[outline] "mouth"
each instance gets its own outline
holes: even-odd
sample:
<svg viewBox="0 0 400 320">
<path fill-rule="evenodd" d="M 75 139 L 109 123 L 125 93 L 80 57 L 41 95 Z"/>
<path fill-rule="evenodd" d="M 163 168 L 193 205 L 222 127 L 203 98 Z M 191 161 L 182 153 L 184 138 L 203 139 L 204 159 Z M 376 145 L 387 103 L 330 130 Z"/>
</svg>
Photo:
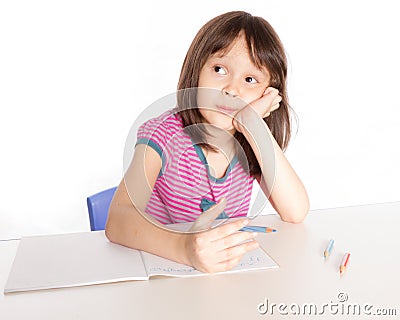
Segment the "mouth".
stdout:
<svg viewBox="0 0 400 320">
<path fill-rule="evenodd" d="M 231 114 L 237 111 L 235 110 L 237 109 L 233 108 L 223 105 L 217 105 L 216 107 L 218 111 L 223 112 L 221 113 L 226 113 Z"/>
</svg>

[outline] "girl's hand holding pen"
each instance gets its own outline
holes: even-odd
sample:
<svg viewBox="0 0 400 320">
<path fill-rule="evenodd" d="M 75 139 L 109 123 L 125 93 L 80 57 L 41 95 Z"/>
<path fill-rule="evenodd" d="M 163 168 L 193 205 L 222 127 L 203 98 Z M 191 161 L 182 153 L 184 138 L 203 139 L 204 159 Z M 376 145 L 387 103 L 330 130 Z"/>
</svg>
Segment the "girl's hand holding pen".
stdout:
<svg viewBox="0 0 400 320">
<path fill-rule="evenodd" d="M 207 230 L 188 234 L 185 237 L 185 244 L 186 254 L 191 265 L 198 270 L 203 272 L 210 273 L 220 272 L 228 270 L 237 265 L 245 253 L 258 247 L 258 243 L 254 239 L 258 233 L 252 232 L 237 232 L 243 227 L 249 223 L 248 218 L 241 219 L 210 229 L 211 224 L 224 209 L 227 201 L 224 199 L 214 206 L 200 215 L 198 219 L 194 223 L 190 231 L 203 230 L 207 228 Z"/>
</svg>

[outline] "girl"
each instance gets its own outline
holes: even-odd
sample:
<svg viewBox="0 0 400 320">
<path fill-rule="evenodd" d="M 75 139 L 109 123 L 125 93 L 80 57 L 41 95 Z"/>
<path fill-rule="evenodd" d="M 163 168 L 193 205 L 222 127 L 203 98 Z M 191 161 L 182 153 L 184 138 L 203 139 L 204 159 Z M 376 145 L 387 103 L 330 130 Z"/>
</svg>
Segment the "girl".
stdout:
<svg viewBox="0 0 400 320">
<path fill-rule="evenodd" d="M 209 273 L 224 271 L 232 268 L 239 262 L 244 253 L 256 248 L 255 233 L 237 231 L 250 221 L 246 217 L 249 206 L 252 183 L 255 178 L 283 221 L 295 223 L 302 222 L 309 209 L 309 201 L 305 188 L 283 154 L 290 138 L 290 125 L 289 108 L 286 87 L 287 63 L 283 47 L 276 33 L 267 21 L 244 12 L 236 11 L 226 13 L 212 19 L 199 30 L 188 51 L 183 64 L 178 85 L 178 103 L 176 108 L 146 122 L 138 129 L 138 138 L 133 159 L 113 198 L 106 227 L 106 234 L 110 241 L 159 255 Z M 180 233 L 160 227 L 166 223 L 194 221 L 192 230 L 202 232 Z M 210 223 L 217 217 L 240 217 L 234 221 L 209 229 Z"/>
</svg>

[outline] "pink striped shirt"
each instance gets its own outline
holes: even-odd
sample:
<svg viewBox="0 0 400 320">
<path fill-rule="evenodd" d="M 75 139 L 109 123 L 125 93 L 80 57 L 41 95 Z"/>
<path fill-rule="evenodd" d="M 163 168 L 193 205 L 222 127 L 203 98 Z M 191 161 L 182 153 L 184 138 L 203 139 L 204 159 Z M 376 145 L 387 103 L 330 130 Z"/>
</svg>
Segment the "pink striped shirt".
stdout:
<svg viewBox="0 0 400 320">
<path fill-rule="evenodd" d="M 228 200 L 224 213 L 221 217 L 238 217 L 247 215 L 249 208 L 254 178 L 249 175 L 234 156 L 223 178 L 215 178 L 210 174 L 206 158 L 202 150 L 198 145 L 194 145 L 190 136 L 183 131 L 182 118 L 174 110 L 170 110 L 157 117 L 149 120 L 140 126 L 137 135 L 137 144 L 146 144 L 153 148 L 160 156 L 162 160 L 162 168 L 156 181 L 149 201 L 145 211 L 164 224 L 194 221 L 204 211 L 224 197 Z"/>
</svg>

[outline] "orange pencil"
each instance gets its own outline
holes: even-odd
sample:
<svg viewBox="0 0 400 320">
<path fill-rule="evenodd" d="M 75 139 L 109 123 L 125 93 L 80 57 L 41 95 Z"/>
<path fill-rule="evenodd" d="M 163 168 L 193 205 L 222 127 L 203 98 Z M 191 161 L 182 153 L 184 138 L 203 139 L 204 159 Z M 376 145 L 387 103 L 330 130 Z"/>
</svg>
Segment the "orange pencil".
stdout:
<svg viewBox="0 0 400 320">
<path fill-rule="evenodd" d="M 350 253 L 346 253 L 343 258 L 340 266 L 340 274 L 343 274 L 347 267 L 350 255 Z"/>
</svg>

